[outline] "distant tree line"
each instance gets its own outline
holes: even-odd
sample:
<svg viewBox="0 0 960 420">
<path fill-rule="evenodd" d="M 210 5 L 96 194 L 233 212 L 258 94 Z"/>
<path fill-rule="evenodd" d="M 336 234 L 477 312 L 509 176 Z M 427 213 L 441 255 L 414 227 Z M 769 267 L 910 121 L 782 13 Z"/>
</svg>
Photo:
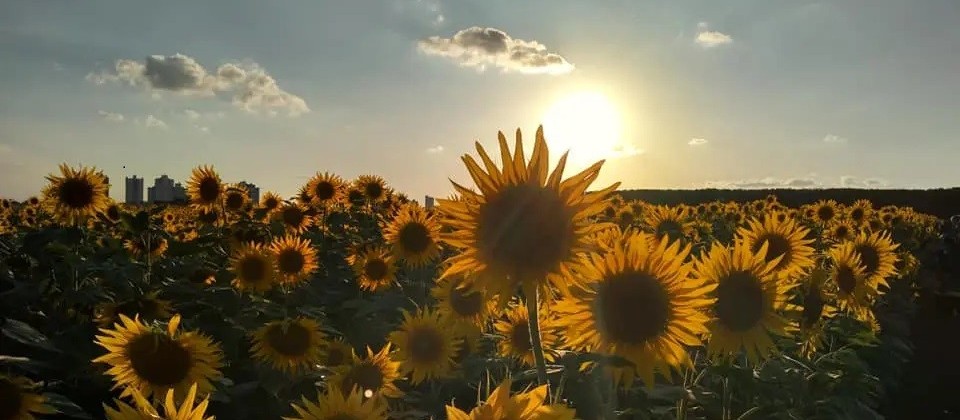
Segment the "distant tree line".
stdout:
<svg viewBox="0 0 960 420">
<path fill-rule="evenodd" d="M 831 199 L 844 204 L 850 204 L 859 199 L 867 199 L 874 203 L 875 207 L 890 205 L 905 207 L 911 207 L 917 211 L 946 219 L 960 213 L 960 188 L 914 190 L 898 189 L 776 189 L 754 190 L 711 189 L 689 190 L 654 190 L 644 189 L 619 191 L 623 198 L 629 200 L 640 200 L 654 204 L 675 205 L 683 203 L 693 205 L 717 200 L 743 202 L 761 199 L 770 194 L 776 195 L 782 204 L 792 207 L 814 203 L 820 200 Z"/>
</svg>

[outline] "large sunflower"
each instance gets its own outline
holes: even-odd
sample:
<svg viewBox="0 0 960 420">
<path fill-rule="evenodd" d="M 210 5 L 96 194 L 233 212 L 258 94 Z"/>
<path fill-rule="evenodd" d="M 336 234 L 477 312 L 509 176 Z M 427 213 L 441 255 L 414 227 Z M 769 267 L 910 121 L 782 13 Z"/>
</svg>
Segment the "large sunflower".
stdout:
<svg viewBox="0 0 960 420">
<path fill-rule="evenodd" d="M 310 240 L 290 235 L 281 238 L 279 237 L 274 240 L 270 246 L 270 250 L 274 253 L 277 271 L 281 281 L 286 284 L 293 285 L 298 284 L 308 279 L 313 272 L 318 268 L 316 251 L 311 245 Z"/>
<path fill-rule="evenodd" d="M 595 223 L 589 218 L 606 208 L 606 198 L 618 187 L 619 182 L 599 192 L 584 193 L 598 176 L 602 161 L 565 181 L 561 181 L 567 154 L 562 155 L 556 168 L 548 175 L 548 149 L 541 125 L 537 131 L 533 153 L 528 164 L 525 159 L 521 134 L 517 129 L 515 148 L 512 157 L 503 132 L 498 134 L 503 168 L 499 168 L 480 144 L 475 144 L 484 168 L 468 155 L 461 157 L 480 192 L 475 192 L 454 182 L 453 186 L 461 196 L 460 200 L 438 200 L 444 226 L 450 230 L 443 238 L 446 243 L 462 251 L 449 259 L 450 264 L 443 277 L 477 273 L 476 282 L 492 296 L 499 295 L 499 307 L 505 306 L 518 287 L 522 285 L 527 296 L 534 296 L 537 287 L 550 294 L 548 285 L 565 286 L 569 266 L 575 261 L 577 254 L 587 247 L 587 235 L 605 228 L 603 224 Z"/>
<path fill-rule="evenodd" d="M 344 392 L 358 388 L 363 396 L 369 398 L 376 396 L 389 397 L 398 397 L 403 395 L 394 382 L 400 377 L 399 370 L 400 362 L 393 361 L 391 357 L 391 345 L 389 341 L 379 352 L 375 353 L 368 347 L 366 357 L 361 358 L 351 351 L 352 361 L 348 366 L 341 369 L 330 381 L 336 387 Z"/>
<path fill-rule="evenodd" d="M 302 396 L 302 405 L 292 404 L 293 409 L 297 412 L 298 417 L 283 417 L 284 420 L 384 420 L 388 418 L 386 412 L 388 406 L 377 399 L 364 399 L 362 392 L 357 389 L 350 391 L 341 391 L 334 387 L 329 389 L 326 393 L 319 395 L 315 403 Z"/>
<path fill-rule="evenodd" d="M 275 268 L 275 256 L 270 250 L 259 244 L 251 242 L 239 247 L 230 258 L 231 270 L 235 277 L 231 284 L 240 291 L 250 291 L 256 293 L 261 293 L 271 289 L 275 284 L 277 276 Z"/>
<path fill-rule="evenodd" d="M 829 250 L 828 255 L 832 264 L 830 277 L 837 289 L 837 301 L 840 309 L 853 314 L 859 319 L 865 320 L 875 297 L 879 295 L 879 277 L 867 275 L 866 270 L 852 242 L 846 242 L 834 246 Z"/>
<path fill-rule="evenodd" d="M 401 370 L 402 374 L 412 373 L 410 382 L 415 385 L 426 379 L 434 379 L 448 376 L 453 366 L 453 359 L 457 353 L 461 340 L 455 335 L 455 331 L 442 322 L 438 313 L 427 308 L 412 314 L 407 311 L 402 311 L 403 321 L 399 329 L 391 333 L 387 339 L 397 346 L 397 357 L 401 362 Z"/>
<path fill-rule="evenodd" d="M 323 344 L 323 336 L 316 321 L 304 318 L 273 321 L 256 330 L 253 334 L 253 344 L 251 349 L 254 358 L 270 364 L 276 369 L 291 373 L 309 370 L 322 362 Z"/>
<path fill-rule="evenodd" d="M 122 397 L 130 396 L 134 391 L 138 391 L 148 398 L 152 396 L 159 398 L 170 389 L 175 390 L 179 396 L 185 395 L 195 382 L 201 394 L 206 394 L 213 389 L 211 381 L 221 376 L 220 369 L 222 356 L 219 346 L 206 336 L 194 331 L 178 331 L 180 316 L 176 315 L 169 322 L 165 330 L 145 325 L 137 318 L 133 319 L 120 315 L 121 322 L 116 324 L 113 329 L 100 329 L 102 333 L 95 342 L 106 349 L 109 353 L 92 360 L 96 363 L 104 363 L 111 366 L 107 373 L 114 378 L 114 389 L 123 388 Z"/>
<path fill-rule="evenodd" d="M 74 169 L 65 164 L 59 166 L 60 176 L 50 174 L 45 178 L 49 182 L 42 192 L 44 208 L 59 221 L 70 224 L 78 224 L 83 219 L 94 216 L 105 210 L 109 204 L 107 192 L 109 187 L 101 172 L 94 168 L 81 167 L 80 169 Z"/>
<path fill-rule="evenodd" d="M 45 398 L 41 395 L 34 392 L 36 385 L 29 379 L 22 377 L 0 375 L 0 419 L 7 420 L 33 420 L 37 414 L 52 414 L 57 411 L 45 404 Z"/>
<path fill-rule="evenodd" d="M 529 367 L 534 365 L 535 361 L 530 332 L 530 318 L 527 306 L 523 301 L 508 307 L 503 317 L 494 323 L 494 330 L 503 337 L 497 344 L 498 352 L 501 356 L 508 357 L 518 360 L 522 365 Z M 544 350 L 544 357 L 547 362 L 552 362 L 555 356 L 552 350 L 557 348 L 560 340 L 558 334 L 556 321 L 542 303 L 540 310 L 539 319 L 542 346 Z"/>
<path fill-rule="evenodd" d="M 763 245 L 768 245 L 765 259 L 768 263 L 776 260 L 775 271 L 779 272 L 785 280 L 792 280 L 797 278 L 815 265 L 814 257 L 814 248 L 809 245 L 815 241 L 807 238 L 809 230 L 796 223 L 793 219 L 787 219 L 780 221 L 773 217 L 765 217 L 761 220 L 752 218 L 745 227 L 741 227 L 738 232 L 741 238 L 750 248 L 753 253 L 757 253 Z"/>
<path fill-rule="evenodd" d="M 895 266 L 898 260 L 896 252 L 899 245 L 893 242 L 888 232 L 881 231 L 870 233 L 862 232 L 854 238 L 852 242 L 856 253 L 860 256 L 860 260 L 864 267 L 864 275 L 876 278 L 876 282 L 881 285 L 886 285 L 886 279 L 896 276 L 897 271 Z"/>
<path fill-rule="evenodd" d="M 643 224 L 656 235 L 657 239 L 667 236 L 673 241 L 678 240 L 693 234 L 693 225 L 685 211 L 681 207 L 659 206 L 650 206 L 643 216 Z"/>
<path fill-rule="evenodd" d="M 393 253 L 411 267 L 419 267 L 425 265 L 439 256 L 440 250 L 438 243 L 441 229 L 439 223 L 421 207 L 415 203 L 408 203 L 401 206 L 389 223 L 384 223 L 382 227 L 384 239 L 393 247 Z"/>
<path fill-rule="evenodd" d="M 495 388 L 483 403 L 475 408 L 469 413 L 464 412 L 454 406 L 446 406 L 447 420 L 491 420 L 495 419 L 524 420 L 573 420 L 576 414 L 575 410 L 568 407 L 564 404 L 546 404 L 548 385 L 542 385 L 527 391 L 519 393 L 513 396 L 510 395 L 512 381 L 508 378 Z"/>
<path fill-rule="evenodd" d="M 709 337 L 708 352 L 717 357 L 745 350 L 750 361 L 757 362 L 777 349 L 769 334 L 785 336 L 792 330 L 792 323 L 777 312 L 786 307 L 787 291 L 792 287 L 790 283 L 781 280 L 776 270 L 778 260 L 766 261 L 767 245 L 763 244 L 757 253 L 742 241 L 737 241 L 732 248 L 715 242 L 709 251 L 696 263 L 695 278 L 715 286 L 714 294 L 716 298 L 712 310 L 715 319 L 709 323 Z"/>
<path fill-rule="evenodd" d="M 307 183 L 307 191 L 311 204 L 319 206 L 325 206 L 337 203 L 345 197 L 346 193 L 346 185 L 344 181 L 340 176 L 326 172 L 322 173 L 317 172 Z"/>
<path fill-rule="evenodd" d="M 298 203 L 289 202 L 282 205 L 274 215 L 276 219 L 280 220 L 288 233 L 301 233 L 307 230 L 313 223 L 313 218 L 306 213 L 307 208 L 303 205 Z"/>
<path fill-rule="evenodd" d="M 463 276 L 441 278 L 431 291 L 432 296 L 437 300 L 436 306 L 441 317 L 456 324 L 482 325 L 493 308 L 490 302 L 486 297 L 482 290 L 473 289 L 465 286 Z"/>
<path fill-rule="evenodd" d="M 191 203 L 196 206 L 208 210 L 212 210 L 218 207 L 223 196 L 224 187 L 220 177 L 215 171 L 212 166 L 201 166 L 193 169 L 191 177 L 187 184 L 187 194 Z"/>
<path fill-rule="evenodd" d="M 209 402 L 209 396 L 195 404 L 197 400 L 197 385 L 193 384 L 183 402 L 178 406 L 172 389 L 167 391 L 163 406 L 163 414 L 139 392 L 133 391 L 132 396 L 135 402 L 132 406 L 120 400 L 115 400 L 116 409 L 103 404 L 107 420 L 150 420 L 154 419 L 175 420 L 213 420 L 215 416 L 206 416 L 206 412 Z"/>
<path fill-rule="evenodd" d="M 350 256 L 348 262 L 353 266 L 354 270 L 358 277 L 358 282 L 361 289 L 365 290 L 374 291 L 384 289 L 389 287 L 394 283 L 395 279 L 396 266 L 392 255 L 386 248 L 380 247 L 365 250 L 357 254 Z"/>
<path fill-rule="evenodd" d="M 634 363 L 646 384 L 653 387 L 655 371 L 659 371 L 669 378 L 672 370 L 689 365 L 690 361 L 684 346 L 697 346 L 701 344 L 699 337 L 707 332 L 706 324 L 710 319 L 703 313 L 712 302 L 707 293 L 716 285 L 706 286 L 702 279 L 690 279 L 691 264 L 684 263 L 690 251 L 689 245 L 681 249 L 680 241 L 669 242 L 664 236 L 656 247 L 650 247 L 649 235 L 641 233 L 628 233 L 623 242 L 617 242 L 609 252 L 590 254 L 577 271 L 581 286 L 571 288 L 571 293 L 556 305 L 558 323 L 565 328 L 566 343 L 574 349 L 620 356 Z"/>
<path fill-rule="evenodd" d="M 371 202 L 380 202 L 385 200 L 389 194 L 389 190 L 384 179 L 382 177 L 375 175 L 360 175 L 355 181 L 354 185 L 356 189 L 362 193 L 366 201 Z"/>
</svg>

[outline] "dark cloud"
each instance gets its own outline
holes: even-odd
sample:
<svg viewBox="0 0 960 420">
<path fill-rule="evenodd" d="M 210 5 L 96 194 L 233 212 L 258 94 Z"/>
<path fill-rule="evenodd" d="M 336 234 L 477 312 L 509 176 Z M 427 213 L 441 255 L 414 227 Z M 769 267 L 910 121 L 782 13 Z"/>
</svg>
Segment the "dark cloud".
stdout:
<svg viewBox="0 0 960 420">
<path fill-rule="evenodd" d="M 418 46 L 421 52 L 430 55 L 445 57 L 458 62 L 461 66 L 477 68 L 480 72 L 491 66 L 500 68 L 506 72 L 513 71 L 530 74 L 564 74 L 574 70 L 574 66 L 557 53 L 549 52 L 544 45 L 536 41 L 528 41 L 512 38 L 502 30 L 491 28 L 472 27 L 457 32 L 452 38 L 444 38 L 435 36 L 419 41 Z"/>
</svg>

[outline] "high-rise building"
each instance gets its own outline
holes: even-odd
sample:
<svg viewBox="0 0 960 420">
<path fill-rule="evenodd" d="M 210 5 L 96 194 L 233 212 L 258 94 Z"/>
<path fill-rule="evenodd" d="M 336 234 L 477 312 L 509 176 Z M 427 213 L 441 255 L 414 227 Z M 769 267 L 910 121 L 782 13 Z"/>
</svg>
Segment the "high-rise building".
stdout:
<svg viewBox="0 0 960 420">
<path fill-rule="evenodd" d="M 144 195 L 144 179 L 134 176 L 125 178 L 125 202 L 129 204 L 142 204 L 144 200 L 143 193 Z"/>
<path fill-rule="evenodd" d="M 186 190 L 181 184 L 175 182 L 165 174 L 160 177 L 155 179 L 154 186 L 147 188 L 148 203 L 168 203 L 186 200 Z"/>
<path fill-rule="evenodd" d="M 246 189 L 248 196 L 253 203 L 259 203 L 260 199 L 260 189 L 255 184 L 249 183 L 245 181 L 240 181 L 237 185 L 242 188 Z"/>
<path fill-rule="evenodd" d="M 435 207 L 435 198 L 431 196 L 427 195 L 426 197 L 425 195 L 424 207 L 427 209 L 431 209 Z"/>
</svg>

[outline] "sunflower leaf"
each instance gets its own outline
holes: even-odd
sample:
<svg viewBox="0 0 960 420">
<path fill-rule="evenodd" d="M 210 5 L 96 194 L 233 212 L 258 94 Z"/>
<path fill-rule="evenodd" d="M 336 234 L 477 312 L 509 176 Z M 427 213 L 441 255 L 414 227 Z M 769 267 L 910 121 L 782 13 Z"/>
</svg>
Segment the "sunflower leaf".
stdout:
<svg viewBox="0 0 960 420">
<path fill-rule="evenodd" d="M 47 337 L 27 323 L 13 319 L 4 319 L 0 329 L 6 337 L 26 345 L 35 347 L 54 352 L 60 351 L 52 345 Z"/>
<path fill-rule="evenodd" d="M 43 395 L 47 404 L 62 414 L 72 418 L 87 419 L 92 419 L 93 417 L 76 404 L 64 396 L 54 393 L 44 393 Z"/>
</svg>

